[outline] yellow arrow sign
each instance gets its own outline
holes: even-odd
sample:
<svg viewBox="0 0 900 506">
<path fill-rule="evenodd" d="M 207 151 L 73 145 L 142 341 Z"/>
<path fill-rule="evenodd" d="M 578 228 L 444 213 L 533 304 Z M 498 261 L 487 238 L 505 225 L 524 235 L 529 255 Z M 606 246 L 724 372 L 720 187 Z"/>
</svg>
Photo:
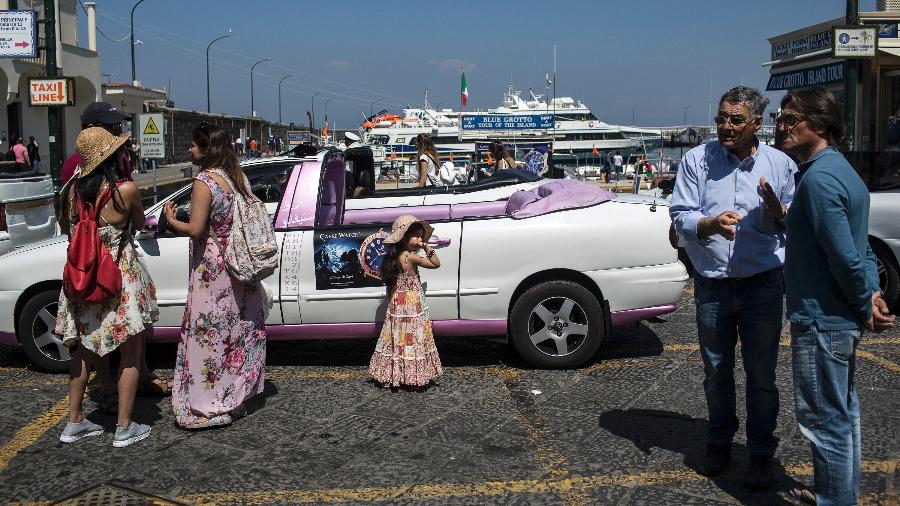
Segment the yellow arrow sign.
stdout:
<svg viewBox="0 0 900 506">
<path fill-rule="evenodd" d="M 160 133 L 152 118 L 153 117 L 149 117 L 146 125 L 144 129 L 143 134 L 148 135 L 156 135 L 160 134 Z"/>
</svg>

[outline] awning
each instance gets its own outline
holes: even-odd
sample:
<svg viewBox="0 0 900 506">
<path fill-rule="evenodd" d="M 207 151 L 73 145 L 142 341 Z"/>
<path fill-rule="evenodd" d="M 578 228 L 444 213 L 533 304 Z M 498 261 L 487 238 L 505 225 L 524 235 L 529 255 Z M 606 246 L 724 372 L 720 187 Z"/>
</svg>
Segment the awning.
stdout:
<svg viewBox="0 0 900 506">
<path fill-rule="evenodd" d="M 845 62 L 836 62 L 787 72 L 771 74 L 766 90 L 769 91 L 786 90 L 828 84 L 836 82 L 840 82 L 844 81 Z"/>
<path fill-rule="evenodd" d="M 900 47 L 889 47 L 879 46 L 879 51 L 895 56 L 900 56 Z"/>
</svg>

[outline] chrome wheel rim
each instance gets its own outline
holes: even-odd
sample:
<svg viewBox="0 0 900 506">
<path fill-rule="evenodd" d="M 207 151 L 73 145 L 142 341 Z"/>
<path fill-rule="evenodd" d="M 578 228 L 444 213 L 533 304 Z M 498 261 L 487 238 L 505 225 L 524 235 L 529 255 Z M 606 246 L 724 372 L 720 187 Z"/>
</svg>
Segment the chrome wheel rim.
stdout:
<svg viewBox="0 0 900 506">
<path fill-rule="evenodd" d="M 880 289 L 884 294 L 887 290 L 888 279 L 887 276 L 887 271 L 886 267 L 880 258 L 876 256 L 877 271 L 879 278 Z"/>
<path fill-rule="evenodd" d="M 586 342 L 589 329 L 586 311 L 576 302 L 572 299 L 567 297 L 552 297 L 543 300 L 534 307 L 530 314 L 528 324 L 528 333 L 531 343 L 542 353 L 549 356 L 561 357 L 573 354 Z"/>
<path fill-rule="evenodd" d="M 56 325 L 56 318 L 58 303 L 54 302 L 44 306 L 37 314 L 32 323 L 31 334 L 36 347 L 42 354 L 51 360 L 65 362 L 72 358 L 69 348 L 63 345 L 62 341 L 58 336 L 53 333 Z"/>
</svg>

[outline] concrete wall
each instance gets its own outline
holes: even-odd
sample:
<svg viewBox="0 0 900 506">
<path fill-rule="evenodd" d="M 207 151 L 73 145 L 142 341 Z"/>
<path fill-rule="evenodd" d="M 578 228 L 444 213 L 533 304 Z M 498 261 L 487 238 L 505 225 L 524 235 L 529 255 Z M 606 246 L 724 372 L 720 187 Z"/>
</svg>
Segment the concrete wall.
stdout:
<svg viewBox="0 0 900 506">
<path fill-rule="evenodd" d="M 229 132 L 234 140 L 240 136 L 241 128 L 245 129 L 246 135 L 261 143 L 263 150 L 271 129 L 272 136 L 282 139 L 282 144 L 286 145 L 287 132 L 289 125 L 270 122 L 260 118 L 254 118 L 205 113 L 180 109 L 164 107 L 151 103 L 147 107 L 147 112 L 164 114 L 165 123 L 166 159 L 160 163 L 166 164 L 190 161 L 188 150 L 191 144 L 192 131 L 200 122 L 205 121 L 218 126 Z"/>
</svg>

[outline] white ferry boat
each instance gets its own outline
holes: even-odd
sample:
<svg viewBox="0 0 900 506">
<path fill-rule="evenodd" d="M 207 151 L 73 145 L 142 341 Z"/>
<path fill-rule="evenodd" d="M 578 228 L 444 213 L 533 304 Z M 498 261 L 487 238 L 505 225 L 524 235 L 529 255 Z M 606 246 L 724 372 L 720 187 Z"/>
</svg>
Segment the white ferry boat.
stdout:
<svg viewBox="0 0 900 506">
<path fill-rule="evenodd" d="M 547 101 L 530 91 L 527 101 L 510 85 L 499 107 L 479 112 L 457 112 L 450 109 L 433 109 L 426 103 L 423 108 L 403 108 L 403 115 L 382 114 L 366 121 L 363 126 L 365 130 L 367 143 L 378 146 L 384 146 L 388 156 L 395 155 L 404 156 L 416 153 L 415 138 L 419 133 L 431 133 L 439 153 L 453 153 L 466 154 L 473 153 L 475 148 L 474 140 L 461 140 L 459 124 L 461 116 L 483 114 L 511 115 L 534 114 L 555 114 L 555 128 L 546 130 L 545 139 L 552 140 L 554 152 L 559 153 L 588 155 L 596 152 L 617 151 L 627 154 L 644 148 L 642 140 L 631 136 L 630 130 L 649 136 L 654 134 L 652 130 L 622 127 L 608 124 L 597 119 L 585 104 L 570 97 L 558 97 Z M 503 141 L 532 140 L 529 137 L 501 131 L 486 133 L 485 139 L 498 139 Z"/>
</svg>

